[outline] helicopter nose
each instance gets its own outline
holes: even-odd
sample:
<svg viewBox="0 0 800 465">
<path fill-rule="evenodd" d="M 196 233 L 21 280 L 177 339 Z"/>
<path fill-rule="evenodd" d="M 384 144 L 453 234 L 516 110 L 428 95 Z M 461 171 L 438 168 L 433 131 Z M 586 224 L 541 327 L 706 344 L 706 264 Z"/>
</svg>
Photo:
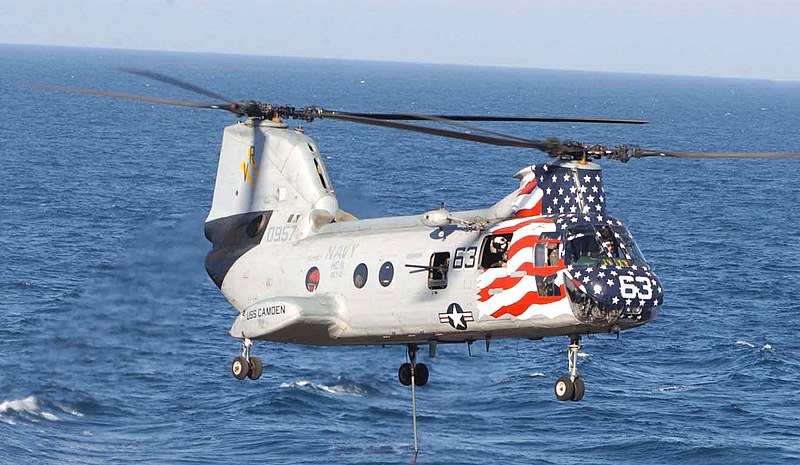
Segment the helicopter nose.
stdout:
<svg viewBox="0 0 800 465">
<path fill-rule="evenodd" d="M 567 286 L 575 315 L 581 320 L 595 324 L 602 323 L 613 323 L 619 319 L 642 323 L 650 320 L 654 314 L 654 309 L 663 303 L 663 289 L 660 281 L 648 267 L 633 265 L 626 267 L 607 265 L 567 268 Z"/>
</svg>

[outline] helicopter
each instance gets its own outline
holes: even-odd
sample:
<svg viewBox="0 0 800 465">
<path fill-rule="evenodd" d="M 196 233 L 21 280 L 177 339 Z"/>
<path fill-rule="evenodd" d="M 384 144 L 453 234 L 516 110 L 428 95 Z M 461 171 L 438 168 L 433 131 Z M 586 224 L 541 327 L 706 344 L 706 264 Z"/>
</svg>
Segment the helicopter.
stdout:
<svg viewBox="0 0 800 465">
<path fill-rule="evenodd" d="M 212 247 L 205 258 L 205 271 L 237 312 L 228 333 L 241 341 L 241 349 L 231 362 L 231 374 L 238 380 L 261 378 L 265 364 L 250 351 L 256 340 L 320 346 L 406 346 L 407 360 L 399 366 L 397 376 L 402 385 L 411 386 L 416 450 L 416 387 L 428 383 L 429 368 L 417 359 L 420 348 L 427 346 L 429 359 L 435 357 L 438 344 L 473 343 L 483 339 L 487 352 L 494 338 L 540 339 L 555 336 L 568 336 L 566 373 L 554 381 L 554 394 L 559 401 L 582 401 L 586 388 L 577 366 L 582 336 L 604 333 L 616 334 L 652 322 L 664 302 L 664 288 L 624 224 L 608 212 L 600 160 L 628 161 L 648 157 L 675 158 L 800 158 L 797 153 L 668 151 L 624 145 L 614 147 L 555 139 L 535 140 L 473 126 L 472 122 L 562 122 L 596 124 L 647 124 L 642 120 L 598 118 L 360 113 L 232 99 L 171 76 L 145 70 L 123 70 L 187 90 L 214 100 L 214 104 L 74 87 L 36 85 L 44 89 L 230 112 L 237 118 L 223 133 L 211 208 L 203 230 Z M 301 126 L 289 127 L 288 120 L 307 122 L 330 119 L 541 152 L 550 160 L 520 168 L 514 175 L 520 186 L 484 209 L 451 212 L 443 206 L 417 215 L 359 220 L 341 207 L 318 146 Z M 413 124 L 406 121 L 434 122 L 454 129 Z"/>
</svg>

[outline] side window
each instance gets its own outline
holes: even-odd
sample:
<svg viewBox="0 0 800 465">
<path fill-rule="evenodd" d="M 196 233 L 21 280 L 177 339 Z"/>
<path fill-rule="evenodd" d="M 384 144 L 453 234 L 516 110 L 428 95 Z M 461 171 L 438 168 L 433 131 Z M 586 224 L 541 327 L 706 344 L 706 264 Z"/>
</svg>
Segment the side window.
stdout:
<svg viewBox="0 0 800 465">
<path fill-rule="evenodd" d="M 394 268 L 391 262 L 388 261 L 383 263 L 379 271 L 379 275 L 378 279 L 381 286 L 386 287 L 390 285 L 393 279 L 394 273 Z"/>
<path fill-rule="evenodd" d="M 316 157 L 313 159 L 316 169 L 317 173 L 319 177 L 321 183 L 324 189 L 329 190 L 330 190 L 326 181 L 321 167 L 319 162 Z"/>
<path fill-rule="evenodd" d="M 432 254 L 430 261 L 430 267 L 428 273 L 428 286 L 430 290 L 445 289 L 447 286 L 447 274 L 450 263 L 450 252 L 440 252 Z"/>
<path fill-rule="evenodd" d="M 511 233 L 504 235 L 494 235 L 486 237 L 481 248 L 481 257 L 480 264 L 483 269 L 505 267 L 507 260 L 507 250 L 512 237 Z"/>
<path fill-rule="evenodd" d="M 367 282 L 368 274 L 368 269 L 366 264 L 362 263 L 356 267 L 354 271 L 353 278 L 354 286 L 359 289 L 363 288 Z"/>
</svg>

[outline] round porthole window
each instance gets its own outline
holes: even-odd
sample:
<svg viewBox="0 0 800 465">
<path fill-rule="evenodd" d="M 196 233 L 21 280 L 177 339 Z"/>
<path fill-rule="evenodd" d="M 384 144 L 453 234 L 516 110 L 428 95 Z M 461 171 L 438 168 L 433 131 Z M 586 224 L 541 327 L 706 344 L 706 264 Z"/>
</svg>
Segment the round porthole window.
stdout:
<svg viewBox="0 0 800 465">
<path fill-rule="evenodd" d="M 318 286 L 320 281 L 320 273 L 317 267 L 312 267 L 307 273 L 305 282 L 307 290 L 310 292 L 314 292 Z"/>
<path fill-rule="evenodd" d="M 385 287 L 389 286 L 393 280 L 394 270 L 393 266 L 391 262 L 385 262 L 381 267 L 379 273 L 379 281 L 382 286 Z"/>
<path fill-rule="evenodd" d="M 360 289 L 364 287 L 367 281 L 368 275 L 368 268 L 364 263 L 360 263 L 355 269 L 353 276 L 353 281 L 356 288 Z"/>
</svg>

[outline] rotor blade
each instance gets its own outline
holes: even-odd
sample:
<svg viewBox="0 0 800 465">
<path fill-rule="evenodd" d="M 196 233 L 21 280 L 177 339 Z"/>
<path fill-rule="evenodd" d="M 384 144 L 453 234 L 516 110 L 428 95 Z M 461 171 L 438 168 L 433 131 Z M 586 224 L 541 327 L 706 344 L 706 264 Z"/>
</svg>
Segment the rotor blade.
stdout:
<svg viewBox="0 0 800 465">
<path fill-rule="evenodd" d="M 681 158 L 708 159 L 777 159 L 800 158 L 800 153 L 759 152 L 704 152 L 682 151 L 659 151 L 644 149 L 636 149 L 636 157 L 650 157 L 655 156 Z"/>
<path fill-rule="evenodd" d="M 555 117 L 502 116 L 451 115 L 396 114 L 394 113 L 359 113 L 345 112 L 350 115 L 382 120 L 427 120 L 434 118 L 456 121 L 476 121 L 499 122 L 542 122 L 565 123 L 589 123 L 612 124 L 649 124 L 646 120 L 619 119 L 601 118 Z"/>
<path fill-rule="evenodd" d="M 532 142 L 540 142 L 517 136 L 477 126 L 435 115 L 417 114 L 409 114 L 405 115 L 414 118 L 415 120 L 432 121 L 455 127 L 459 127 L 470 131 L 488 134 L 511 140 L 515 140 L 529 143 Z M 359 115 L 347 112 L 333 112 L 338 114 Z"/>
<path fill-rule="evenodd" d="M 119 68 L 119 70 L 136 75 L 159 81 L 187 90 L 215 99 L 227 102 L 234 102 L 234 100 L 211 91 L 200 87 L 185 81 L 155 72 L 147 70 L 132 68 Z"/>
<path fill-rule="evenodd" d="M 543 141 L 510 139 L 497 137 L 484 136 L 436 128 L 419 126 L 409 124 L 369 118 L 352 114 L 332 112 L 323 110 L 319 113 L 318 117 L 350 121 L 365 124 L 392 128 L 464 140 L 499 146 L 505 146 L 527 148 L 531 148 L 543 151 L 547 151 L 549 144 Z"/>
<path fill-rule="evenodd" d="M 219 109 L 231 111 L 229 104 L 211 104 L 164 98 L 124 93 L 90 89 L 59 86 L 43 84 L 32 84 L 33 87 L 49 90 L 59 91 L 83 94 L 105 96 L 145 102 L 188 107 L 214 109 Z"/>
</svg>

